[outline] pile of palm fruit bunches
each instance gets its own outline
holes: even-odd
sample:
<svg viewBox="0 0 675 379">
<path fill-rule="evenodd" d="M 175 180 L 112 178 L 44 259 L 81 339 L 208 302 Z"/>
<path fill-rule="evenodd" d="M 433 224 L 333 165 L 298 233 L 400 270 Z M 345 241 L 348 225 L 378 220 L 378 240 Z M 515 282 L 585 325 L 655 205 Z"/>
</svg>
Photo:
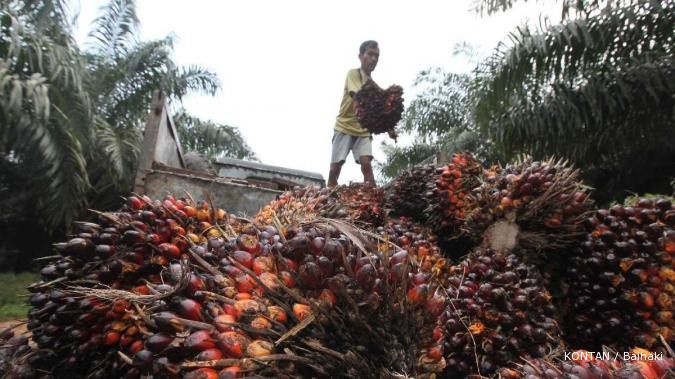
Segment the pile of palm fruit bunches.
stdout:
<svg viewBox="0 0 675 379">
<path fill-rule="evenodd" d="M 282 194 L 250 218 L 236 217 L 215 206 L 217 199 L 203 201 L 167 196 L 161 200 L 131 194 L 118 212 L 97 212 L 95 222 L 78 222 L 69 241 L 54 244 L 54 256 L 42 260 L 41 280 L 31 285 L 26 335 L 8 329 L 0 332 L 0 375 L 19 378 L 152 378 L 327 377 L 376 378 L 673 378 L 673 296 L 675 292 L 675 206 L 666 198 L 642 198 L 631 204 L 596 210 L 587 189 L 578 179 L 578 171 L 563 162 L 523 159 L 505 166 L 484 167 L 468 154 L 456 154 L 448 164 L 416 167 L 396 178 L 386 190 L 353 184 L 334 188 L 301 188 Z"/>
</svg>

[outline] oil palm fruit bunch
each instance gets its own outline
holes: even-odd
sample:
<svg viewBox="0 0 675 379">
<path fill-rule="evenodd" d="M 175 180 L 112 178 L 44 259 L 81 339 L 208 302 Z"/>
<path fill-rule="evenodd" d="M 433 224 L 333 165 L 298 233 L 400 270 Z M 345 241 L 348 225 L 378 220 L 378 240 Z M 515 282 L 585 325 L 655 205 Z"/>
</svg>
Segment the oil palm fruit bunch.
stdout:
<svg viewBox="0 0 675 379">
<path fill-rule="evenodd" d="M 212 239 L 222 239 L 224 232 L 221 227 L 234 232 L 237 223 L 228 224 L 228 217 L 222 209 L 211 209 L 207 203 L 175 198 L 168 196 L 162 201 L 154 201 L 144 196 L 131 196 L 122 210 L 114 213 L 99 213 L 99 223 L 84 222 L 75 224 L 77 231 L 68 242 L 54 244 L 56 255 L 41 270 L 42 280 L 30 286 L 31 294 L 28 327 L 39 350 L 33 354 L 33 367 L 50 372 L 57 376 L 76 376 L 109 377 L 126 371 L 127 365 L 117 352 L 132 355 L 143 348 L 148 336 L 150 324 L 146 314 L 138 305 L 175 307 L 183 317 L 191 317 L 201 305 L 186 297 L 184 301 L 168 304 L 165 299 L 174 294 L 188 294 L 201 283 L 215 280 L 211 276 L 185 270 L 188 248 L 192 245 L 205 244 Z M 129 375 L 134 376 L 133 366 Z"/>
<path fill-rule="evenodd" d="M 233 377 L 241 373 L 266 376 L 340 376 L 375 377 L 405 373 L 423 376 L 441 371 L 445 367 L 442 352 L 443 332 L 435 323 L 445 307 L 445 298 L 433 280 L 407 252 L 368 235 L 345 220 L 319 218 L 281 231 L 273 226 L 240 225 L 233 222 L 225 213 L 204 203 L 168 198 L 161 202 L 133 195 L 118 213 L 100 213 L 99 223 L 79 223 L 77 234 L 67 242 L 54 245 L 58 256 L 50 260 L 42 270 L 42 281 L 31 286 L 29 326 L 38 349 L 21 356 L 34 370 L 58 377 L 120 377 L 137 378 L 143 376 L 200 378 Z M 17 365 L 0 363 L 9 373 Z"/>
<path fill-rule="evenodd" d="M 354 100 L 356 103 L 356 114 L 359 121 L 362 126 L 374 134 L 378 134 L 392 130 L 401 119 L 404 108 L 402 95 L 403 91 L 402 87 L 394 84 L 385 90 L 379 87 L 373 80 L 369 79 L 354 96 Z"/>
<path fill-rule="evenodd" d="M 263 207 L 255 216 L 255 221 L 259 226 L 270 225 L 284 225 L 297 224 L 305 220 L 313 218 L 325 212 L 336 212 L 340 207 L 337 200 L 337 194 L 329 188 L 309 187 L 303 187 L 285 192 Z"/>
<path fill-rule="evenodd" d="M 427 215 L 425 211 L 428 205 L 427 200 L 423 195 L 434 188 L 436 167 L 432 164 L 418 165 L 406 170 L 395 178 L 391 187 L 387 190 L 386 199 L 386 205 L 391 211 L 391 215 L 408 217 L 419 222 L 426 222 Z"/>
<path fill-rule="evenodd" d="M 675 288 L 675 209 L 670 200 L 642 198 L 632 205 L 615 205 L 608 209 L 599 210 L 585 220 L 588 233 L 582 245 L 576 249 L 566 275 L 570 280 L 569 298 L 571 303 L 570 314 L 566 329 L 567 339 L 572 345 L 596 348 L 606 344 L 622 350 L 636 345 L 654 349 L 660 343 L 661 337 L 668 343 L 672 343 L 675 324 L 673 320 Z"/>
<path fill-rule="evenodd" d="M 381 239 L 381 243 L 391 243 L 403 249 L 400 254 L 406 253 L 408 257 L 417 263 L 424 272 L 419 274 L 421 279 L 431 276 L 442 285 L 446 285 L 445 281 L 449 278 L 452 267 L 449 261 L 443 254 L 438 246 L 438 237 L 434 235 L 430 228 L 415 223 L 411 220 L 405 217 L 401 217 L 397 219 L 389 219 L 384 225 L 375 229 Z"/>
<path fill-rule="evenodd" d="M 623 353 L 607 351 L 601 352 L 592 352 L 581 350 L 566 352 L 556 359 L 537 359 L 527 360 L 522 363 L 500 369 L 499 376 L 504 379 L 519 379 L 523 378 L 534 379 L 590 378 L 597 379 L 607 378 L 626 379 L 655 379 L 672 377 L 675 366 L 673 359 L 660 354 L 656 354 L 640 348 L 635 348 Z"/>
<path fill-rule="evenodd" d="M 526 264 L 517 255 L 500 253 L 487 250 L 478 250 L 470 255 L 460 264 L 455 266 L 450 278 L 446 296 L 450 299 L 449 304 L 439 321 L 445 329 L 444 355 L 447 362 L 447 377 L 462 378 L 472 375 L 492 376 L 496 374 L 498 369 L 519 358 L 538 358 L 546 356 L 559 346 L 561 333 L 555 317 L 557 311 L 545 286 L 543 279 L 534 265 Z"/>
<path fill-rule="evenodd" d="M 547 250 L 560 250 L 577 242 L 583 237 L 583 220 L 591 205 L 588 194 L 578 179 L 578 171 L 568 166 L 565 162 L 552 160 L 542 161 L 535 161 L 530 158 L 524 158 L 503 168 L 489 170 L 483 177 L 483 184 L 472 193 L 475 200 L 470 210 L 465 212 L 466 224 L 461 227 L 478 242 L 487 241 L 489 246 L 498 250 L 511 249 L 518 246 L 530 251 Z M 512 238 L 502 238 L 509 234 Z"/>
<path fill-rule="evenodd" d="M 323 188 L 313 187 L 299 188 L 290 192 L 286 192 L 265 206 L 256 214 L 255 218 L 257 225 L 274 225 L 284 229 L 288 225 L 298 225 L 306 220 L 310 220 L 319 216 L 331 218 L 347 219 L 359 223 L 377 226 L 382 224 L 385 218 L 384 201 L 384 191 L 380 188 L 365 186 L 359 183 L 353 183 L 332 188 Z"/>
<path fill-rule="evenodd" d="M 434 184 L 429 186 L 425 196 L 428 206 L 426 210 L 428 217 L 427 223 L 438 235 L 455 236 L 460 234 L 460 228 L 464 225 L 468 210 L 473 207 L 472 190 L 480 185 L 484 167 L 469 153 L 456 153 L 449 164 L 437 168 L 434 177 Z"/>
</svg>

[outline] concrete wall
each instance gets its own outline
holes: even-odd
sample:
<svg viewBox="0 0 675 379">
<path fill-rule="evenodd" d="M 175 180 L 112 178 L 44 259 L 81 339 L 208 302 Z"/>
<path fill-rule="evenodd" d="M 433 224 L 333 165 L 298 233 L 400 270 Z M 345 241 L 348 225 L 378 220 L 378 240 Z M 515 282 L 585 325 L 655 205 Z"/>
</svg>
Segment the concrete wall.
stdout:
<svg viewBox="0 0 675 379">
<path fill-rule="evenodd" d="M 216 206 L 232 214 L 252 216 L 263 206 L 282 192 L 264 188 L 254 187 L 229 181 L 223 178 L 208 178 L 165 171 L 153 170 L 145 176 L 145 186 L 147 195 L 155 199 L 162 199 L 168 192 L 177 197 L 183 197 L 187 191 L 196 200 L 205 198 L 204 191 L 209 192 Z"/>
<path fill-rule="evenodd" d="M 325 186 L 325 181 L 321 174 L 282 167 L 263 164 L 259 163 L 226 158 L 219 158 L 215 164 L 218 175 L 221 176 L 245 179 L 259 179 L 272 181 L 277 180 L 292 182 L 304 186 Z"/>
</svg>

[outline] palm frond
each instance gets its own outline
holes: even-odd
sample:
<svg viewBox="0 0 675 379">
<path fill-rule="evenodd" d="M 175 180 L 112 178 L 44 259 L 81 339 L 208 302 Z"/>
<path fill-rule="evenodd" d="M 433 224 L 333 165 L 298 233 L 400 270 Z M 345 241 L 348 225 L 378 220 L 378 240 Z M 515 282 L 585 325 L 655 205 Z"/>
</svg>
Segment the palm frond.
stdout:
<svg viewBox="0 0 675 379">
<path fill-rule="evenodd" d="M 88 36 L 92 39 L 92 45 L 102 56 L 112 59 L 124 53 L 136 43 L 139 21 L 136 12 L 135 0 L 112 0 L 100 9 L 101 14 L 93 21 L 93 28 Z"/>
<path fill-rule="evenodd" d="M 215 73 L 199 66 L 192 65 L 175 69 L 170 72 L 164 86 L 168 93 L 180 99 L 184 97 L 187 93 L 200 92 L 210 95 L 215 95 L 220 88 L 220 83 Z"/>
<path fill-rule="evenodd" d="M 523 27 L 511 34 L 512 45 L 500 44 L 488 62 L 478 69 L 479 85 L 475 90 L 481 101 L 478 108 L 481 114 L 490 109 L 502 109 L 508 106 L 510 97 L 533 93 L 527 83 L 539 83 L 539 89 L 546 88 L 545 83 L 556 81 L 566 81 L 578 84 L 583 81 L 583 73 L 593 69 L 611 66 L 628 67 L 635 61 L 642 62 L 652 60 L 664 55 L 672 55 L 674 43 L 672 26 L 675 21 L 675 3 L 643 0 L 623 7 L 604 8 L 592 17 L 575 20 L 541 31 Z"/>
<path fill-rule="evenodd" d="M 179 134 L 184 150 L 189 151 L 194 151 L 205 155 L 208 159 L 213 159 L 219 156 L 241 159 L 245 159 L 256 160 L 255 155 L 245 141 L 236 127 L 225 125 L 203 120 L 188 114 L 184 111 L 180 111 L 174 118 L 177 130 Z"/>
<path fill-rule="evenodd" d="M 499 117 L 494 119 L 489 128 L 491 135 L 507 149 L 507 154 L 511 155 L 524 150 L 541 156 L 547 154 L 564 155 L 577 163 L 592 160 L 589 155 L 602 154 L 611 158 L 613 154 L 637 151 L 660 145 L 660 141 L 675 138 L 675 131 L 672 126 L 675 107 L 675 65 L 672 57 L 664 57 L 656 61 L 638 64 L 627 69 L 607 68 L 601 75 L 589 76 L 583 86 L 573 86 L 563 82 L 554 82 L 551 92 L 539 103 L 530 103 L 524 100 Z"/>
</svg>

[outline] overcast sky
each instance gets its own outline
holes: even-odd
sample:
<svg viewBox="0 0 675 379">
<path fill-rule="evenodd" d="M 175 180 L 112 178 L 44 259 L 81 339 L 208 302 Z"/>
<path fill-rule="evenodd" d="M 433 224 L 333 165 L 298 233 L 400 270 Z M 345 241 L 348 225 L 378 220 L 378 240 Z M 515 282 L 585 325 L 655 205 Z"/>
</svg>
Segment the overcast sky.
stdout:
<svg viewBox="0 0 675 379">
<path fill-rule="evenodd" d="M 263 163 L 320 173 L 327 179 L 334 122 L 337 114 L 347 71 L 358 66 L 358 47 L 363 40 L 372 39 L 379 41 L 381 53 L 379 63 L 372 78 L 382 87 L 397 83 L 403 87 L 406 106 L 414 96 L 413 81 L 420 70 L 437 66 L 449 71 L 466 71 L 472 67 L 462 58 L 453 56 L 452 49 L 457 43 L 465 41 L 474 45 L 487 54 L 517 26 L 526 22 L 538 23 L 541 14 L 554 19 L 559 17 L 560 3 L 531 1 L 506 13 L 481 17 L 470 11 L 471 0 L 415 1 L 300 1 L 136 0 L 142 39 L 157 39 L 173 33 L 176 37 L 175 61 L 181 65 L 197 64 L 216 72 L 222 83 L 222 90 L 215 96 L 191 96 L 182 103 L 187 111 L 199 117 L 238 127 L 246 140 Z M 99 0 L 75 0 L 74 8 L 80 10 L 77 38 L 82 44 L 99 7 L 108 2 Z M 363 179 L 358 166 L 350 158 L 343 168 L 340 184 Z M 376 161 L 384 158 L 380 144 L 385 140 L 392 141 L 384 134 L 374 137 L 373 146 Z"/>
</svg>

